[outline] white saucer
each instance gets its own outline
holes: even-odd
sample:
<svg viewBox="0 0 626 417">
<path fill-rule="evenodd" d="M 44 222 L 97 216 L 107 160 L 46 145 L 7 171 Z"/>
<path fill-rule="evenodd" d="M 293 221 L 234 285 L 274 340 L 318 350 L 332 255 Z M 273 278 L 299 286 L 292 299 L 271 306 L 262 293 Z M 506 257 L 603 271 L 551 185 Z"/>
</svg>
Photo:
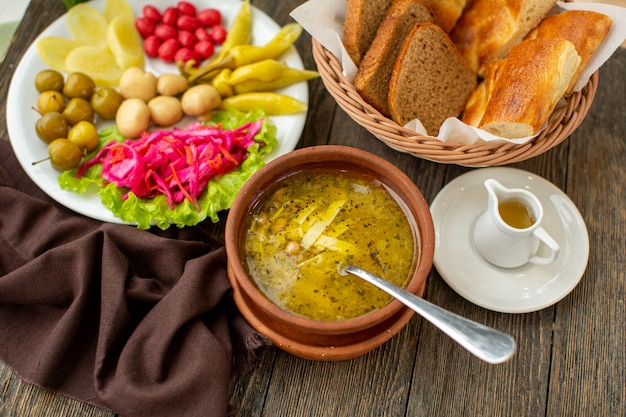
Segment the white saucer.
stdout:
<svg viewBox="0 0 626 417">
<path fill-rule="evenodd" d="M 445 186 L 432 202 L 431 209 L 435 231 L 435 245 L 434 264 L 438 272 L 453 290 L 476 305 L 495 311 L 509 313 L 525 313 L 539 310 L 554 304 L 570 293 L 580 280 L 586 269 L 589 252 L 589 242 L 587 230 L 582 216 L 571 200 L 556 186 L 543 178 L 529 172 L 513 168 L 494 167 L 473 170 L 456 178 Z M 487 192 L 483 183 L 487 178 L 493 178 L 510 188 L 525 188 L 535 194 L 544 206 L 543 228 L 561 245 L 561 251 L 555 262 L 547 266 L 528 264 L 521 267 L 509 269 L 496 267 L 482 258 L 475 248 L 471 232 L 478 217 L 486 208 Z"/>
</svg>

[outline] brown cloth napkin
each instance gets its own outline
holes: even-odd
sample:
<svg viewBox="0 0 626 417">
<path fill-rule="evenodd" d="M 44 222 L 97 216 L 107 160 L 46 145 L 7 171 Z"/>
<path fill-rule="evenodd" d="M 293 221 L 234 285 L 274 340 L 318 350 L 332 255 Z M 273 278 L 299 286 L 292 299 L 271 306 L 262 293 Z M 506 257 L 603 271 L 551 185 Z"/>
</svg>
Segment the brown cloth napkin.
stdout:
<svg viewBox="0 0 626 417">
<path fill-rule="evenodd" d="M 249 370 L 257 348 L 269 343 L 246 323 L 234 305 L 226 272 L 226 252 L 219 243 L 208 241 L 201 227 L 178 230 L 163 233 L 143 231 L 131 226 L 102 223 L 76 214 L 52 201 L 24 173 L 6 140 L 0 140 L 0 357 L 26 381 L 60 392 L 68 396 L 109 409 L 125 417 L 142 416 L 227 416 L 229 385 L 232 372 Z"/>
</svg>

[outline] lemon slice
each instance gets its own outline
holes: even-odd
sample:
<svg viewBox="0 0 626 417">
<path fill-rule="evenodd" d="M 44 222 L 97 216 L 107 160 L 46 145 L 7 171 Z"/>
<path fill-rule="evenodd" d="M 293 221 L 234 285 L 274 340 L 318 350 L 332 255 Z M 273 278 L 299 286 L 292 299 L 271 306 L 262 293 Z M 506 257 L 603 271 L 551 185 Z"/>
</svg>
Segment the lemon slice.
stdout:
<svg viewBox="0 0 626 417">
<path fill-rule="evenodd" d="M 39 56 L 47 66 L 62 71 L 67 72 L 66 59 L 70 52 L 77 47 L 84 46 L 84 42 L 51 36 L 42 38 L 36 43 L 36 49 Z"/>
<path fill-rule="evenodd" d="M 136 29 L 132 20 L 127 20 L 126 17 L 120 15 L 113 18 L 108 27 L 107 34 L 108 45 L 116 60 L 117 64 L 122 71 L 133 66 L 143 67 L 143 51 L 141 37 Z"/>
<path fill-rule="evenodd" d="M 126 19 L 132 23 L 134 20 L 134 14 L 132 9 L 130 5 L 124 0 L 107 0 L 104 6 L 103 13 L 108 22 L 112 22 L 115 17 L 120 16 Z"/>
<path fill-rule="evenodd" d="M 118 65 L 116 60 L 112 53 L 107 49 L 99 48 L 91 46 L 80 46 L 70 51 L 66 58 L 65 65 L 69 72 L 81 72 L 91 77 L 97 85 L 105 85 L 114 86 L 118 84 L 122 71 Z"/>
<path fill-rule="evenodd" d="M 87 43 L 95 47 L 102 47 L 106 46 L 106 36 L 108 25 L 108 21 L 101 12 L 92 6 L 85 3 L 81 3 L 70 8 L 66 16 L 67 25 L 74 39 Z"/>
</svg>

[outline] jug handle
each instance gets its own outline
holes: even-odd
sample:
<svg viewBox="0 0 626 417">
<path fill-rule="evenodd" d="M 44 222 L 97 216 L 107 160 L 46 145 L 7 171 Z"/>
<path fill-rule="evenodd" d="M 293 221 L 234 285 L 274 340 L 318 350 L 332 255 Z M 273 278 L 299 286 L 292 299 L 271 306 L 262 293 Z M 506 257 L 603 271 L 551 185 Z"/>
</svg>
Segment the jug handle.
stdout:
<svg viewBox="0 0 626 417">
<path fill-rule="evenodd" d="M 541 265 L 547 265 L 555 261 L 560 251 L 560 247 L 558 243 L 547 233 L 543 227 L 539 227 L 533 231 L 533 235 L 536 237 L 548 247 L 550 251 L 550 253 L 547 257 L 543 257 L 535 255 L 530 258 L 529 261 L 530 262 Z"/>
</svg>

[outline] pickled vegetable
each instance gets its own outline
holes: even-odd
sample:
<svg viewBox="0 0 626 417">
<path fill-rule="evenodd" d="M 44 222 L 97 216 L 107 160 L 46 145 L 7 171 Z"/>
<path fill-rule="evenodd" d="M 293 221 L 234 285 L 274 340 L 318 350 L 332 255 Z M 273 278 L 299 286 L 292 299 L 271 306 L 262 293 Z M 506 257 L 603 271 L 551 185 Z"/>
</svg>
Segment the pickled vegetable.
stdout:
<svg viewBox="0 0 626 417">
<path fill-rule="evenodd" d="M 270 92 L 259 92 L 257 93 L 248 93 L 236 95 L 223 99 L 219 107 L 222 109 L 236 109 L 242 111 L 254 111 L 260 109 L 264 110 L 267 114 L 272 116 L 281 115 L 285 115 L 297 113 L 307 110 L 307 104 L 293 97 L 281 94 Z"/>
<path fill-rule="evenodd" d="M 71 142 L 78 146 L 82 150 L 83 155 L 93 150 L 97 147 L 99 141 L 97 129 L 92 123 L 85 121 L 81 121 L 70 129 L 67 138 Z"/>
<path fill-rule="evenodd" d="M 65 138 L 53 140 L 48 146 L 48 152 L 51 165 L 56 169 L 60 171 L 66 171 L 77 167 L 82 159 L 83 154 L 79 147 Z"/>
<path fill-rule="evenodd" d="M 67 120 L 69 124 L 73 126 L 81 121 L 85 121 L 92 122 L 94 118 L 94 112 L 89 102 L 84 99 L 77 97 L 71 99 L 67 104 L 65 108 L 62 113 Z"/>
<path fill-rule="evenodd" d="M 111 87 L 104 87 L 97 90 L 91 98 L 90 103 L 93 110 L 99 117 L 106 120 L 110 120 L 114 119 L 123 99 L 119 92 L 115 89 Z"/>
<path fill-rule="evenodd" d="M 47 113 L 54 111 L 59 112 L 63 112 L 65 107 L 65 98 L 62 93 L 57 91 L 52 90 L 50 91 L 45 91 L 39 95 L 37 102 L 37 109 L 40 114 L 44 115 Z"/>
<path fill-rule="evenodd" d="M 315 71 L 292 68 L 284 64 L 273 59 L 267 59 L 259 62 L 239 67 L 232 72 L 228 80 L 231 86 L 234 88 L 235 94 L 270 91 L 290 85 L 298 82 L 305 81 L 319 77 L 319 73 Z"/>
<path fill-rule="evenodd" d="M 68 75 L 63 88 L 63 94 L 68 98 L 79 97 L 89 101 L 95 91 L 96 85 L 92 78 L 85 74 L 80 72 L 73 72 Z"/>
<path fill-rule="evenodd" d="M 82 46 L 86 46 L 86 43 L 82 41 L 50 36 L 42 38 L 36 43 L 36 49 L 39 56 L 46 65 L 59 71 L 69 72 L 66 65 L 67 56 L 75 49 Z"/>
<path fill-rule="evenodd" d="M 151 121 L 158 126 L 169 126 L 179 121 L 183 116 L 183 112 L 181 102 L 178 98 L 170 96 L 160 95 L 162 96 L 157 96 L 148 102 L 148 109 L 149 107 Z"/>
<path fill-rule="evenodd" d="M 211 61 L 206 65 L 191 72 L 190 82 L 195 82 L 199 80 L 212 78 L 220 69 L 229 69 L 234 70 L 239 67 L 270 59 L 275 59 L 279 57 L 290 48 L 300 35 L 302 31 L 302 27 L 296 23 L 284 25 L 276 36 L 263 46 L 259 46 L 243 44 L 232 46 L 229 50 L 222 53 L 215 59 Z"/>
<path fill-rule="evenodd" d="M 216 70 L 221 69 L 220 63 L 227 56 L 227 52 L 232 48 L 238 45 L 246 45 L 250 42 L 252 30 L 252 15 L 249 0 L 245 0 L 234 19 L 218 54 L 214 55 L 207 65 L 200 68 L 193 68 L 193 63 L 190 62 L 179 67 L 181 73 L 189 77 L 188 79 L 191 84 L 206 76 L 210 79 L 218 72 Z"/>
<path fill-rule="evenodd" d="M 284 25 L 275 37 L 263 46 L 243 45 L 239 45 L 232 48 L 228 53 L 233 59 L 236 67 L 253 63 L 268 59 L 275 59 L 279 57 L 289 49 L 298 38 L 302 32 L 302 27 L 296 23 Z"/>
<path fill-rule="evenodd" d="M 37 90 L 41 93 L 45 91 L 57 91 L 62 92 L 64 84 L 64 79 L 63 75 L 59 72 L 55 70 L 51 69 L 47 69 L 41 71 L 37 73 L 35 80 L 35 86 Z"/>
<path fill-rule="evenodd" d="M 74 38 L 82 41 L 85 43 L 98 48 L 104 48 L 106 45 L 108 22 L 102 13 L 94 7 L 86 3 L 82 3 L 73 7 L 67 12 L 66 17 L 67 25 Z"/>
<path fill-rule="evenodd" d="M 109 24 L 107 31 L 107 39 L 108 45 L 114 56 L 117 64 L 121 71 L 123 71 L 134 66 L 143 67 L 143 48 L 141 39 L 133 23 L 133 19 L 129 20 L 122 16 L 116 16 Z"/>
<path fill-rule="evenodd" d="M 134 14 L 130 5 L 124 0 L 107 0 L 104 6 L 103 13 L 104 17 L 108 22 L 112 22 L 116 17 L 120 17 L 126 19 L 132 24 L 134 20 Z"/>
<path fill-rule="evenodd" d="M 45 114 L 37 121 L 35 126 L 38 137 L 43 141 L 48 144 L 56 139 L 67 137 L 69 127 L 66 119 L 59 111 L 52 111 Z"/>
<path fill-rule="evenodd" d="M 65 64 L 68 71 L 73 72 L 82 72 L 90 76 L 98 85 L 105 86 L 115 86 L 119 81 L 122 71 L 118 65 L 115 57 L 108 50 L 90 46 L 80 46 L 70 51 L 66 59 Z"/>
</svg>

